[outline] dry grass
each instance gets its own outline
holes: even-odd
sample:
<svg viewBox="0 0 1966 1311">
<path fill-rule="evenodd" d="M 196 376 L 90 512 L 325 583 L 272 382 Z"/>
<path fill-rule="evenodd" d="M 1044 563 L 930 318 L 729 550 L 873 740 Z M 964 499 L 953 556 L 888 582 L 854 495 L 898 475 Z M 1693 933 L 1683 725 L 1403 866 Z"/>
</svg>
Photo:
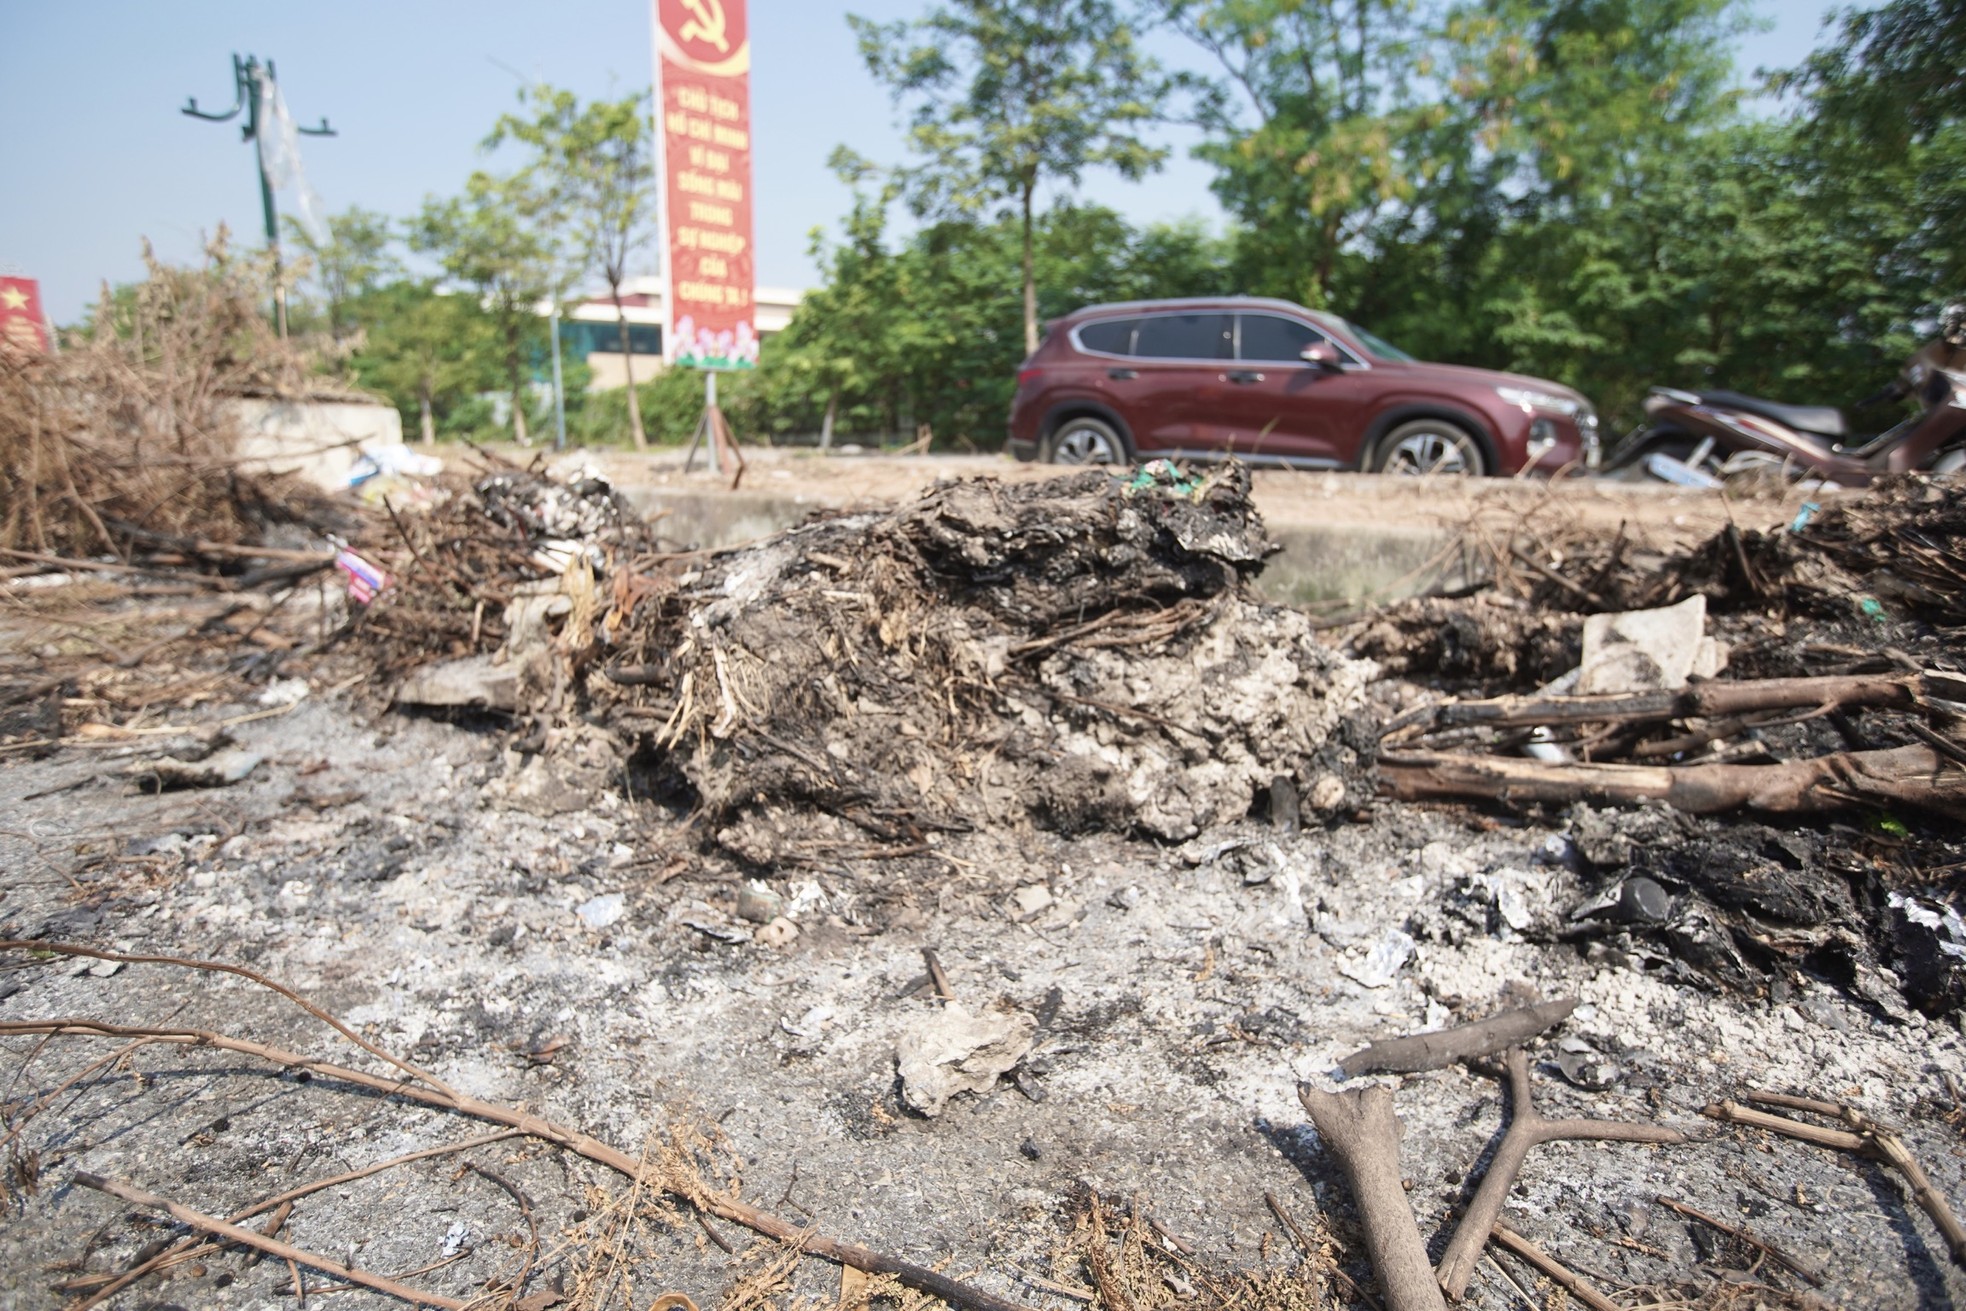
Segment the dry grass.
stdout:
<svg viewBox="0 0 1966 1311">
<path fill-rule="evenodd" d="M 0 549 L 63 556 L 108 553 L 127 560 L 132 548 L 184 539 L 239 543 L 267 522 L 286 518 L 297 490 L 289 483 L 242 475 L 233 460 L 238 434 L 224 415 L 225 398 L 248 396 L 321 394 L 324 386 L 301 349 L 276 337 L 261 313 L 260 290 L 266 285 L 261 262 L 232 253 L 222 227 L 199 268 L 166 266 L 145 249 L 148 277 L 129 295 L 113 299 L 106 289 L 91 333 L 47 357 L 0 351 Z"/>
</svg>

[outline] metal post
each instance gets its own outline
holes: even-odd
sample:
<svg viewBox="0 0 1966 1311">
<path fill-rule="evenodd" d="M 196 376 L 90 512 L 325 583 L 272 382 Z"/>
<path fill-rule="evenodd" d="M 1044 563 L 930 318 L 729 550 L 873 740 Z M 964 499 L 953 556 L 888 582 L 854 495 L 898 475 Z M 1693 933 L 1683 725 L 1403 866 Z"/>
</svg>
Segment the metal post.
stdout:
<svg viewBox="0 0 1966 1311">
<path fill-rule="evenodd" d="M 556 434 L 555 444 L 556 450 L 564 450 L 566 445 L 566 428 L 560 338 L 560 307 L 556 298 L 552 303 L 550 319 L 552 360 L 552 373 L 554 390 Z"/>
<path fill-rule="evenodd" d="M 717 372 L 713 369 L 706 369 L 704 373 L 705 379 L 705 399 L 704 420 L 713 468 L 720 476 L 725 472 L 723 455 L 715 424 L 714 416 L 717 408 Z"/>
<path fill-rule="evenodd" d="M 255 144 L 255 161 L 260 185 L 264 224 L 273 270 L 274 317 L 279 335 L 284 338 L 287 334 L 287 302 L 279 240 L 277 211 L 273 190 L 265 170 L 264 156 L 257 146 L 261 124 L 261 85 L 276 82 L 274 66 L 270 58 L 263 67 L 254 55 L 242 60 L 236 53 L 232 56 L 236 104 L 227 112 L 216 114 L 200 111 L 195 97 L 189 98 L 181 113 L 215 123 L 227 121 L 245 111 L 247 118 L 242 134 L 243 141 Z M 300 134 L 312 136 L 336 136 L 324 116 L 319 126 L 296 128 Z"/>
</svg>

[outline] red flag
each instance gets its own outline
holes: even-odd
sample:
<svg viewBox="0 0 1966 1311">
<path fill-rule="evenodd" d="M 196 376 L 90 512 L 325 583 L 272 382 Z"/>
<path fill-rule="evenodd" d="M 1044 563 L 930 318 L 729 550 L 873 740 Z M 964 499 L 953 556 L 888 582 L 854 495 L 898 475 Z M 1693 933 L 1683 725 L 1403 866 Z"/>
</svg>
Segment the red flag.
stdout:
<svg viewBox="0 0 1966 1311">
<path fill-rule="evenodd" d="M 29 278 L 0 276 L 0 347 L 31 353 L 47 353 L 50 349 L 50 339 L 42 309 L 37 281 Z"/>
<path fill-rule="evenodd" d="M 657 127 L 664 158 L 664 222 L 667 264 L 665 355 L 678 364 L 709 368 L 753 368 L 759 358 L 753 306 L 755 288 L 748 84 L 750 57 L 744 0 L 653 0 L 657 57 Z"/>
</svg>

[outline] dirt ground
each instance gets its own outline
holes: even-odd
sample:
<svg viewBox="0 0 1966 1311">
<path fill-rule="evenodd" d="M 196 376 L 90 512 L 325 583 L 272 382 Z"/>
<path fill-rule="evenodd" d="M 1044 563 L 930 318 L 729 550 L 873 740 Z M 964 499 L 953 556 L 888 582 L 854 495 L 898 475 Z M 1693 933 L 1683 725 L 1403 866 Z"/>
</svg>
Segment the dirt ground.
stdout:
<svg viewBox="0 0 1966 1311">
<path fill-rule="evenodd" d="M 1851 1157 L 1714 1123 L 1700 1110 L 1749 1086 L 1847 1101 L 1899 1127 L 1942 1193 L 1966 1199 L 1966 1044 L 1955 1021 L 1928 1019 L 1872 980 L 1723 992 L 1550 929 L 1603 882 L 1605 812 L 1384 803 L 1329 824 L 1239 819 L 1179 843 L 1018 827 L 934 834 L 907 856 L 845 854 L 756 877 L 632 777 L 526 809 L 514 795 L 521 754 L 497 716 L 445 718 L 387 709 L 382 690 L 326 672 L 284 673 L 274 660 L 100 744 L 0 754 L 0 935 L 221 960 L 263 971 L 453 1086 L 653 1156 L 674 1127 L 721 1137 L 723 1154 L 692 1157 L 706 1178 L 801 1226 L 927 1265 L 1027 1307 L 1075 1311 L 1091 1301 L 1082 1222 L 1090 1199 L 1151 1219 L 1152 1273 L 1128 1285 L 1133 1309 L 1220 1302 L 1231 1273 L 1280 1277 L 1300 1260 L 1265 1195 L 1294 1217 L 1339 1271 L 1313 1304 L 1368 1305 L 1346 1281 L 1375 1288 L 1348 1192 L 1297 1100 L 1299 1082 L 1337 1088 L 1337 1061 L 1367 1042 L 1545 997 L 1580 1000 L 1561 1034 L 1534 1047 L 1537 1103 L 1550 1113 L 1659 1122 L 1688 1135 L 1677 1148 L 1570 1142 L 1537 1149 L 1509 1201 L 1508 1223 L 1625 1305 L 1946 1308 L 1966 1297 L 1966 1280 L 1897 1177 Z M 482 1132 L 489 1126 L 325 1077 L 305 1079 L 233 1053 L 152 1045 L 68 1085 L 111 1041 L 7 1037 L 0 1077 L 11 1118 L 52 1093 L 50 1108 L 7 1135 L 0 1306 L 61 1308 L 172 1229 L 154 1214 L 74 1184 L 78 1171 L 112 1177 L 221 1216 L 285 1188 Z M 333 1187 L 298 1201 L 281 1235 L 296 1246 L 463 1299 L 519 1272 L 534 1224 L 540 1256 L 520 1293 L 639 1310 L 674 1289 L 703 1306 L 857 1307 L 862 1294 L 822 1260 L 788 1261 L 735 1226 L 632 1195 L 621 1178 L 537 1140 L 509 1138 Z M 67 1016 L 221 1031 L 369 1069 L 383 1068 L 283 999 L 234 977 L 16 952 L 0 963 L 0 1022 Z M 1396 1088 L 1409 1201 L 1436 1257 L 1504 1122 L 1497 1079 L 1457 1066 L 1385 1080 Z M 950 1007 L 1028 1017 L 1035 1043 L 1011 1074 L 927 1117 L 904 1103 L 896 1049 Z M 102 1303 L 152 1311 L 292 1307 L 331 1281 L 232 1250 L 201 1254 Z M 1256 503 L 1275 519 L 1455 515 L 1469 492 L 1339 477 L 1262 474 Z M 822 505 L 849 505 L 917 490 L 923 462 L 751 454 L 749 485 L 790 484 Z M 213 724 L 263 763 L 234 786 L 149 792 L 145 764 Z M 83 639 L 82 611 L 128 613 L 127 599 L 58 604 L 14 589 L 0 618 L 0 653 L 22 662 Z M 1715 499 L 1594 489 L 1563 493 L 1582 513 L 1707 533 L 1731 512 Z M 1565 1305 L 1564 1293 L 1500 1254 L 1479 1267 L 1467 1303 L 1484 1311 Z M 1746 1226 L 1819 1272 L 1813 1291 L 1757 1253 L 1660 1204 L 1664 1196 Z M 933 470 L 1044 478 L 1045 467 L 936 459 Z M 612 460 L 613 478 L 684 479 L 665 462 Z M 298 588 L 282 620 L 305 628 L 326 594 Z M 138 605 L 196 625 L 198 602 L 155 597 Z M 145 650 L 148 631 L 139 613 L 112 656 Z M 922 949 L 937 956 L 954 1002 L 936 997 Z M 335 1307 L 401 1305 L 355 1290 Z M 1481 494 L 1544 498 L 1532 485 Z"/>
<path fill-rule="evenodd" d="M 1418 479 L 1356 474 L 1259 470 L 1253 473 L 1255 502 L 1272 526 L 1400 523 L 1427 529 L 1460 524 L 1473 501 L 1529 507 L 1548 499 L 1553 484 L 1541 479 Z M 746 448 L 741 489 L 800 497 L 828 508 L 862 508 L 893 503 L 937 479 L 987 475 L 1010 483 L 1049 479 L 1071 472 L 1068 467 L 1017 461 L 1007 455 L 914 457 L 866 453 L 826 456 L 808 448 Z M 1564 508 L 1581 522 L 1613 531 L 1625 520 L 1698 538 L 1725 526 L 1731 508 L 1722 498 L 1658 484 L 1629 484 L 1574 478 L 1560 484 Z M 686 474 L 684 453 L 660 450 L 646 455 L 611 451 L 575 454 L 571 462 L 594 464 L 620 487 L 650 486 L 693 489 L 712 495 L 729 480 L 710 471 L 700 455 Z M 1779 501 L 1757 504 L 1753 517 L 1776 518 Z M 507 447 L 503 455 L 530 459 L 530 453 Z"/>
</svg>

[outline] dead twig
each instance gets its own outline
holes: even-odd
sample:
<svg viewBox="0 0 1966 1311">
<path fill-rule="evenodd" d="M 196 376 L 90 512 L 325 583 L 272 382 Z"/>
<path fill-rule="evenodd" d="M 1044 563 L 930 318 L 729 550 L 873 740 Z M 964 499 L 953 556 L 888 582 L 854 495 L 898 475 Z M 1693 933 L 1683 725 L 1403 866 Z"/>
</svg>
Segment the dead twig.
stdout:
<svg viewBox="0 0 1966 1311">
<path fill-rule="evenodd" d="M 1385 736 L 1416 726 L 1426 730 L 1473 725 L 1527 727 L 1603 721 L 1651 721 L 1747 715 L 1776 710 L 1808 708 L 1911 705 L 1928 695 L 1924 676 L 1894 673 L 1878 675 L 1801 677 L 1689 684 L 1685 689 L 1611 694 L 1546 696 L 1518 695 L 1471 701 L 1451 701 L 1423 707 L 1397 717 L 1385 728 Z"/>
<path fill-rule="evenodd" d="M 1301 1084 L 1298 1093 L 1320 1136 L 1344 1170 L 1361 1215 L 1370 1259 L 1391 1311 L 1445 1311 L 1445 1301 L 1428 1262 L 1426 1250 L 1401 1181 L 1397 1127 L 1391 1091 L 1381 1085 L 1335 1095 Z"/>
<path fill-rule="evenodd" d="M 1954 1264 L 1966 1269 L 1966 1230 L 1943 1195 L 1937 1190 L 1898 1134 L 1848 1106 L 1820 1100 L 1773 1093 L 1749 1091 L 1749 1100 L 1839 1119 L 1848 1129 L 1830 1129 L 1759 1111 L 1726 1100 L 1706 1108 L 1703 1113 L 1717 1119 L 1763 1129 L 1820 1145 L 1863 1155 L 1897 1170 L 1904 1177 L 1914 1200 L 1941 1231 Z"/>
<path fill-rule="evenodd" d="M 202 1213 L 168 1199 L 140 1190 L 129 1184 L 85 1172 L 77 1172 L 73 1182 L 137 1205 L 162 1210 L 183 1224 L 294 1263 L 323 1271 L 347 1282 L 370 1288 L 416 1305 L 436 1307 L 449 1311 L 464 1311 L 473 1304 L 469 1301 L 418 1290 L 385 1277 L 350 1268 L 330 1259 Z"/>
<path fill-rule="evenodd" d="M 398 1155 L 342 1174 L 308 1183 L 275 1195 L 226 1217 L 228 1222 L 236 1224 L 268 1210 L 283 1211 L 299 1198 L 420 1160 L 454 1153 L 519 1136 L 518 1130 L 505 1129 L 459 1141 Z M 196 1240 L 185 1240 L 113 1276 L 105 1276 L 106 1283 L 85 1299 L 72 1305 L 66 1311 L 86 1311 L 146 1275 L 189 1258 L 205 1246 Z M 278 1231 L 276 1226 L 263 1231 L 270 1236 Z"/>
<path fill-rule="evenodd" d="M 1491 1240 L 1530 1264 L 1593 1311 L 1624 1311 L 1614 1301 L 1598 1292 L 1579 1276 L 1545 1253 L 1529 1240 L 1498 1221 L 1491 1234 Z"/>
<path fill-rule="evenodd" d="M 1655 1200 L 1661 1205 L 1710 1227 L 1764 1253 L 1789 1269 L 1812 1285 L 1820 1287 L 1823 1282 L 1823 1275 L 1813 1264 L 1805 1261 L 1741 1226 L 1731 1224 L 1692 1206 L 1660 1194 Z"/>
<path fill-rule="evenodd" d="M 161 964 L 207 972 L 231 974 L 249 980 L 286 998 L 363 1050 L 441 1093 L 455 1097 L 455 1090 L 434 1075 L 394 1056 L 378 1045 L 363 1038 L 334 1016 L 276 981 L 246 967 L 169 955 L 135 955 L 111 952 L 79 945 L 52 941 L 24 941 L 0 939 L 0 951 L 46 952 L 59 955 L 84 957 L 129 964 Z M 289 712 L 293 707 L 289 705 L 261 714 L 237 717 L 225 722 L 232 724 Z"/>
<path fill-rule="evenodd" d="M 525 1112 L 459 1093 L 442 1091 L 404 1079 L 393 1079 L 208 1030 L 148 1028 L 113 1024 L 87 1017 L 46 1020 L 0 1021 L 0 1036 L 88 1035 L 127 1039 L 150 1038 L 157 1042 L 227 1051 L 482 1119 L 552 1143 L 634 1180 L 643 1170 L 636 1158 L 599 1140 Z M 915 1264 L 813 1232 L 724 1193 L 705 1189 L 688 1180 L 663 1178 L 661 1185 L 694 1206 L 779 1241 L 796 1244 L 808 1253 L 873 1274 L 891 1274 L 906 1285 L 970 1311 L 1028 1311 L 1019 1305 Z"/>
<path fill-rule="evenodd" d="M 1380 1072 L 1412 1073 L 1442 1068 L 1457 1061 L 1487 1056 L 1535 1037 L 1567 1019 L 1578 1004 L 1574 997 L 1506 1011 L 1484 1020 L 1374 1043 L 1339 1062 L 1339 1067 L 1347 1077 Z"/>
<path fill-rule="evenodd" d="M 1662 766 L 1541 762 L 1537 760 L 1430 752 L 1390 753 L 1380 758 L 1381 790 L 1398 800 L 1493 799 L 1516 803 L 1629 802 L 1656 800 L 1688 813 L 1710 814 L 1742 809 L 1778 814 L 1822 813 L 1859 805 L 1911 806 L 1955 817 L 1966 815 L 1966 773 L 1928 746 L 1833 753 L 1822 757 L 1761 766 L 1714 764 Z"/>
<path fill-rule="evenodd" d="M 922 947 L 922 954 L 938 999 L 945 1001 L 953 1001 L 955 997 L 949 980 L 935 950 L 930 947 Z"/>
<path fill-rule="evenodd" d="M 1476 1193 L 1448 1245 L 1437 1270 L 1440 1288 L 1456 1302 L 1463 1296 L 1485 1244 L 1499 1220 L 1509 1189 L 1513 1186 L 1531 1149 L 1546 1143 L 1563 1140 L 1606 1140 L 1671 1145 L 1685 1142 L 1684 1135 L 1660 1125 L 1576 1119 L 1550 1120 L 1537 1111 L 1531 1096 L 1529 1063 L 1521 1048 L 1511 1048 L 1505 1062 L 1511 1090 L 1511 1120 L 1507 1130 Z"/>
</svg>

